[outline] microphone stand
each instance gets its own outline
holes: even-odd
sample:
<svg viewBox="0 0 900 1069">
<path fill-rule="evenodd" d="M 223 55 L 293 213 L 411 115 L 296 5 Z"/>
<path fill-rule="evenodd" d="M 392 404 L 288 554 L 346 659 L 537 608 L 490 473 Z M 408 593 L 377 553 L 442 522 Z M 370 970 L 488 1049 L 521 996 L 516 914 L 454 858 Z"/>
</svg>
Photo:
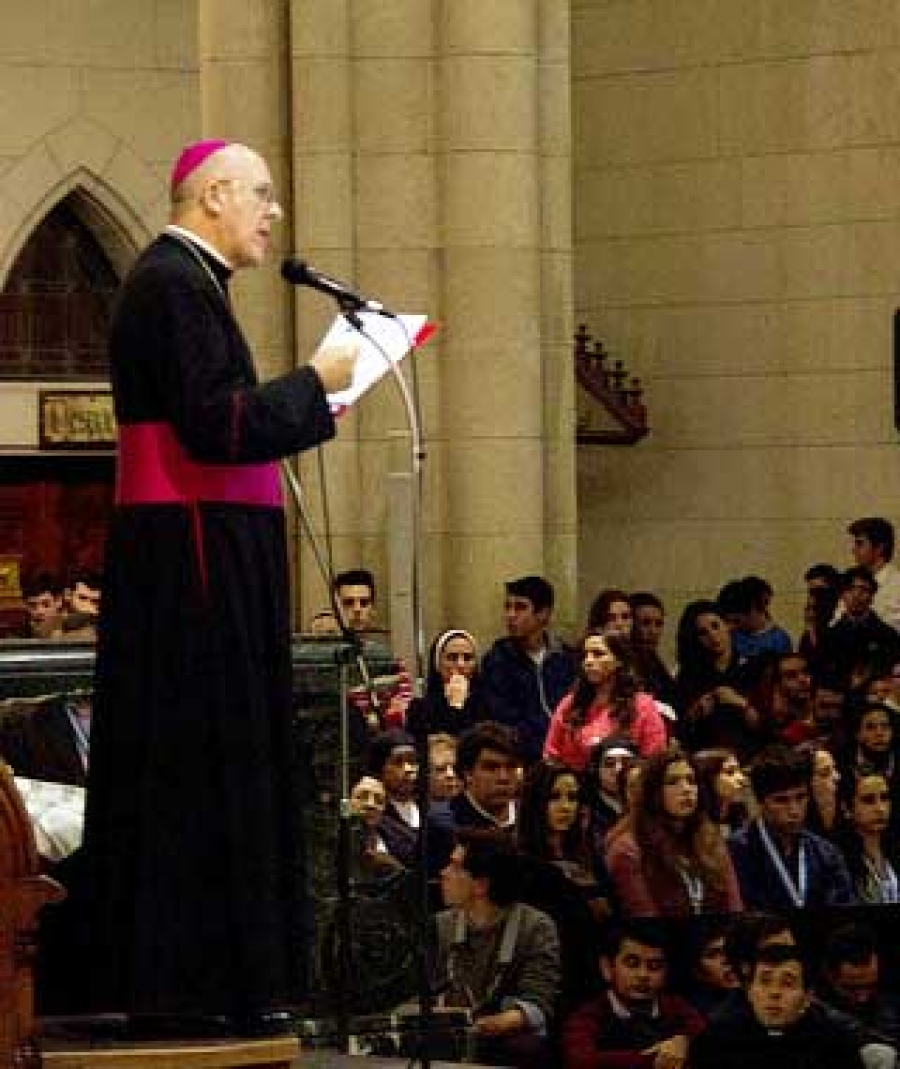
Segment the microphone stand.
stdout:
<svg viewBox="0 0 900 1069">
<path fill-rule="evenodd" d="M 282 461 L 282 469 L 321 574 L 328 590 L 332 610 L 341 630 L 343 645 L 334 652 L 339 672 L 339 800 L 336 863 L 337 906 L 335 913 L 335 927 L 337 942 L 337 995 L 336 1028 L 338 1043 L 343 1051 L 350 1053 L 350 1021 L 349 984 L 353 971 L 352 948 L 352 830 L 351 785 L 349 781 L 350 755 L 350 728 L 349 665 L 354 663 L 376 715 L 380 708 L 380 702 L 365 659 L 359 635 L 348 628 L 342 617 L 328 569 L 314 533 L 299 481 L 287 461 Z"/>
<path fill-rule="evenodd" d="M 350 859 L 352 846 L 349 771 L 349 698 L 347 682 L 347 663 L 353 658 L 376 713 L 380 703 L 364 658 L 359 636 L 349 630 L 344 623 L 325 561 L 318 546 L 299 483 L 288 463 L 284 460 L 282 467 L 320 571 L 328 589 L 333 611 L 346 645 L 339 655 L 341 666 L 340 726 L 341 774 L 337 861 L 338 908 L 335 916 L 339 943 L 337 1032 L 340 1046 L 349 1053 L 350 1022 L 348 984 L 352 971 L 352 932 L 351 919 L 352 887 Z M 420 1012 L 420 1051 L 418 1060 L 423 1069 L 430 1069 L 429 1038 L 433 1028 L 434 1006 L 431 979 L 432 943 L 428 874 L 428 814 L 429 802 L 427 728 L 416 739 L 417 760 L 417 801 L 420 817 L 417 857 L 417 888 L 419 934 L 417 962 L 418 997 Z M 383 354 L 397 385 L 404 405 L 410 438 L 410 468 L 413 478 L 411 579 L 415 658 L 413 686 L 415 696 L 419 697 L 424 661 L 424 634 L 419 557 L 421 539 L 422 487 L 424 454 L 418 413 L 414 400 L 398 366 L 387 354 Z M 365 309 L 365 302 L 347 294 L 335 298 L 346 320 L 360 334 L 367 337 L 359 312 Z M 381 347 L 369 337 L 379 351 Z"/>
<path fill-rule="evenodd" d="M 414 1053 L 410 1065 L 417 1060 L 423 1069 L 431 1069 L 430 1042 L 434 1020 L 434 998 L 432 992 L 432 955 L 433 934 L 430 922 L 429 866 L 429 762 L 426 726 L 415 738 L 418 767 L 416 793 L 419 816 L 419 833 L 417 843 L 416 893 L 419 931 L 417 962 L 417 990 L 420 1014 L 418 1053 Z M 373 343 L 382 354 L 395 381 L 404 406 L 410 440 L 409 463 L 413 486 L 413 498 L 411 512 L 412 573 L 411 580 L 415 659 L 413 688 L 415 697 L 420 698 L 421 681 L 424 677 L 424 631 L 421 586 L 420 548 L 421 544 L 423 470 L 425 455 L 417 406 L 399 367 L 365 331 L 358 312 L 365 309 L 365 303 L 348 295 L 336 298 L 343 314 L 354 329 Z"/>
</svg>

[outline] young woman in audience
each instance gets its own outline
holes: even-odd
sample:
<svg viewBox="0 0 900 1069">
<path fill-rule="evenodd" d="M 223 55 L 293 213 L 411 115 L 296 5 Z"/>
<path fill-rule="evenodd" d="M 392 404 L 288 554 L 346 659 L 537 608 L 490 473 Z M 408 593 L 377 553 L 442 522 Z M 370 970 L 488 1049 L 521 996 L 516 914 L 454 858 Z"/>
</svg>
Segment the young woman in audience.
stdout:
<svg viewBox="0 0 900 1069">
<path fill-rule="evenodd" d="M 697 752 L 693 757 L 697 772 L 701 808 L 706 810 L 725 836 L 747 821 L 748 815 L 747 801 L 748 793 L 748 780 L 734 751 L 726 748 L 714 748 Z"/>
<path fill-rule="evenodd" d="M 799 745 L 796 749 L 800 752 L 810 754 L 812 769 L 810 784 L 809 800 L 805 825 L 808 830 L 826 838 L 833 838 L 839 819 L 838 788 L 841 777 L 834 756 L 823 741 L 810 741 Z"/>
<path fill-rule="evenodd" d="M 681 705 L 680 735 L 683 743 L 692 751 L 716 747 L 725 747 L 735 750 L 743 764 L 749 761 L 761 744 L 759 714 L 746 696 L 753 682 L 751 671 L 734 650 L 730 630 L 715 602 L 702 600 L 690 603 L 684 611 L 678 625 L 677 644 L 679 669 L 677 679 Z"/>
<path fill-rule="evenodd" d="M 606 588 L 597 594 L 589 610 L 587 625 L 587 630 L 597 630 L 608 635 L 614 635 L 630 640 L 632 634 L 633 612 L 628 596 L 622 589 Z"/>
<path fill-rule="evenodd" d="M 900 845 L 889 831 L 892 807 L 890 789 L 883 772 L 863 767 L 855 770 L 842 781 L 840 792 L 841 822 L 835 839 L 842 850 L 860 903 L 894 905 L 900 903 Z"/>
<path fill-rule="evenodd" d="M 676 747 L 648 758 L 642 765 L 638 795 L 623 823 L 623 829 L 614 829 L 608 840 L 607 867 L 617 899 L 626 915 L 679 916 L 738 911 L 743 905 L 728 851 L 719 830 L 700 805 L 696 768 L 691 757 Z"/>
<path fill-rule="evenodd" d="M 581 782 L 578 776 L 565 766 L 541 760 L 530 769 L 524 782 L 517 822 L 518 845 L 524 854 L 550 863 L 562 872 L 571 883 L 575 885 L 597 919 L 603 919 L 609 915 L 608 888 L 603 886 L 597 872 L 603 874 L 602 859 L 593 856 L 587 831 L 587 815 Z"/>
<path fill-rule="evenodd" d="M 841 738 L 836 741 L 834 748 L 838 769 L 842 777 L 861 767 L 870 767 L 883 772 L 893 793 L 897 791 L 900 780 L 898 776 L 897 742 L 894 716 L 890 709 L 879 702 L 874 702 L 863 699 L 850 699 L 845 704 L 845 714 L 841 729 Z"/>
<path fill-rule="evenodd" d="M 457 736 L 464 730 L 490 717 L 482 689 L 478 667 L 478 650 L 474 637 L 464 629 L 453 628 L 441 632 L 434 640 L 429 651 L 428 670 L 424 692 L 421 698 L 413 700 L 407 713 L 406 728 L 413 734 L 423 731 L 429 734 L 444 732 Z"/>
<path fill-rule="evenodd" d="M 579 667 L 573 688 L 562 700 L 553 713 L 544 745 L 543 758 L 560 761 L 576 771 L 583 771 L 595 746 L 610 734 L 623 735 L 632 740 L 643 757 L 664 748 L 668 739 L 663 720 L 653 697 L 639 691 L 629 644 L 619 636 L 607 634 L 596 628 L 589 631 L 579 644 Z"/>
<path fill-rule="evenodd" d="M 593 750 L 584 776 L 584 786 L 587 809 L 588 832 L 593 851 L 597 857 L 602 857 L 605 851 L 605 840 L 607 832 L 620 820 L 626 809 L 624 794 L 625 778 L 623 772 L 638 759 L 638 751 L 633 741 L 625 736 L 612 735 L 601 741 Z"/>
</svg>

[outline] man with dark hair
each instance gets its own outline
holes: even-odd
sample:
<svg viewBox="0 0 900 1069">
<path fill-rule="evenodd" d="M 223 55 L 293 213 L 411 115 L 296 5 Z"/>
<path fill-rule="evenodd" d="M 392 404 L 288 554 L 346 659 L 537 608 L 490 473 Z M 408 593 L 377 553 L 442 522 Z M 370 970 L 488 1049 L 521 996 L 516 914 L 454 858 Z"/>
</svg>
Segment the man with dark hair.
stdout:
<svg viewBox="0 0 900 1069">
<path fill-rule="evenodd" d="M 743 996 L 732 1008 L 712 1017 L 706 1030 L 691 1043 L 690 1057 L 691 1069 L 862 1069 L 867 1064 L 861 1053 L 858 1032 L 813 1002 L 809 964 L 795 945 L 781 944 L 758 947 L 750 961 Z"/>
<path fill-rule="evenodd" d="M 472 1016 L 470 1052 L 472 1062 L 544 1069 L 550 1057 L 546 1041 L 560 989 L 560 952 L 556 927 L 548 915 L 518 900 L 522 879 L 518 859 L 510 843 L 501 835 L 481 832 L 461 836 L 441 874 L 441 889 L 447 909 L 437 915 L 437 955 L 435 978 L 443 1006 L 467 1008 Z"/>
<path fill-rule="evenodd" d="M 840 584 L 841 574 L 840 570 L 833 565 L 822 562 L 811 565 L 805 572 L 804 577 L 808 592 L 816 589 L 837 590 Z"/>
<path fill-rule="evenodd" d="M 841 595 L 842 615 L 829 626 L 823 635 L 822 664 L 833 671 L 846 689 L 866 683 L 870 678 L 888 673 L 900 657 L 900 637 L 894 628 L 885 623 L 873 609 L 874 599 L 879 586 L 867 566 L 858 565 L 846 570 L 841 581 Z"/>
<path fill-rule="evenodd" d="M 874 611 L 883 621 L 896 630 L 900 630 L 900 570 L 892 563 L 895 545 L 894 527 L 889 521 L 881 517 L 865 517 L 850 524 L 848 531 L 852 539 L 852 552 L 856 565 L 868 568 L 877 583 L 877 590 L 873 604 Z"/>
<path fill-rule="evenodd" d="M 632 920 L 610 929 L 598 963 L 608 989 L 575 1010 L 563 1023 L 562 1046 L 565 1069 L 640 1069 L 651 1066 L 679 1069 L 687 1065 L 689 1040 L 703 1030 L 704 1018 L 682 997 L 664 992 L 667 975 L 667 949 L 664 929 L 653 921 Z"/>
<path fill-rule="evenodd" d="M 855 905 L 856 898 L 845 862 L 837 847 L 805 828 L 812 770 L 811 757 L 782 744 L 772 744 L 759 753 L 750 767 L 750 781 L 759 808 L 758 815 L 745 827 L 733 833 L 728 844 L 745 907 L 752 910 L 773 911 L 794 908 Z"/>
<path fill-rule="evenodd" d="M 483 659 L 482 672 L 487 701 L 493 719 L 517 730 L 525 762 L 529 765 L 540 760 L 550 718 L 556 706 L 574 681 L 575 665 L 572 652 L 549 633 L 554 598 L 552 585 L 543 577 L 531 575 L 506 583 L 505 613 L 507 636 L 496 640 Z"/>
<path fill-rule="evenodd" d="M 451 800 L 448 804 L 454 827 L 513 830 L 516 820 L 515 799 L 517 792 L 522 761 L 515 732 L 504 726 L 490 721 L 474 726 L 461 734 L 458 741 L 456 767 L 463 784 L 463 791 Z"/>
<path fill-rule="evenodd" d="M 389 650 L 380 642 L 376 622 L 376 586 L 372 572 L 364 568 L 355 568 L 338 573 L 333 580 L 333 589 L 344 626 L 360 638 L 362 660 L 368 656 L 390 657 Z M 392 665 L 391 678 L 386 686 L 377 677 L 365 685 L 358 674 L 349 694 L 350 702 L 371 732 L 403 725 L 412 694 L 412 679 L 405 664 L 397 658 Z"/>
<path fill-rule="evenodd" d="M 753 576 L 728 582 L 719 592 L 717 602 L 723 617 L 731 627 L 734 647 L 739 657 L 750 658 L 765 654 L 781 654 L 790 652 L 792 648 L 791 638 L 785 630 L 772 621 L 768 608 L 772 595 L 771 586 L 763 579 Z"/>
<path fill-rule="evenodd" d="M 363 633 L 373 630 L 375 623 L 375 582 L 373 574 L 365 568 L 356 568 L 341 572 L 334 577 L 333 588 L 345 626 L 353 632 Z"/>
<path fill-rule="evenodd" d="M 823 957 L 824 982 L 820 986 L 821 996 L 832 1006 L 857 1018 L 874 1033 L 880 1034 L 895 1046 L 900 1040 L 900 1002 L 894 994 L 884 991 L 881 986 L 881 961 L 878 936 L 874 929 L 863 923 L 852 923 L 838 927 L 828 934 Z"/>
<path fill-rule="evenodd" d="M 23 596 L 28 614 L 29 637 L 44 639 L 61 637 L 64 606 L 64 587 L 62 581 L 50 571 L 38 571 L 24 576 L 21 583 Z"/>
<path fill-rule="evenodd" d="M 68 573 L 64 594 L 65 610 L 62 625 L 64 637 L 92 640 L 96 640 L 96 626 L 99 618 L 101 594 L 101 577 L 98 572 L 83 566 L 74 566 Z"/>
</svg>

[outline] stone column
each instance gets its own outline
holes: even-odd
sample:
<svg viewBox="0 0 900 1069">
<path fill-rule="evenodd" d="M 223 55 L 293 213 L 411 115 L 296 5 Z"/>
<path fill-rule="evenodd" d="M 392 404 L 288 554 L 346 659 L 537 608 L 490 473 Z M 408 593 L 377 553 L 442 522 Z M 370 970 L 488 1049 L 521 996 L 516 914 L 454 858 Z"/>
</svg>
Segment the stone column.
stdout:
<svg viewBox="0 0 900 1069">
<path fill-rule="evenodd" d="M 500 630 L 501 581 L 527 573 L 544 573 L 559 587 L 561 615 L 567 615 L 574 578 L 574 475 L 571 436 L 571 363 L 566 345 L 571 322 L 569 207 L 568 59 L 565 42 L 568 4 L 555 0 L 499 0 L 487 6 L 480 0 L 456 0 L 441 6 L 438 117 L 443 236 L 443 315 L 447 324 L 441 355 L 442 492 L 446 505 L 444 564 L 447 621 L 475 626 L 485 638 Z"/>
</svg>

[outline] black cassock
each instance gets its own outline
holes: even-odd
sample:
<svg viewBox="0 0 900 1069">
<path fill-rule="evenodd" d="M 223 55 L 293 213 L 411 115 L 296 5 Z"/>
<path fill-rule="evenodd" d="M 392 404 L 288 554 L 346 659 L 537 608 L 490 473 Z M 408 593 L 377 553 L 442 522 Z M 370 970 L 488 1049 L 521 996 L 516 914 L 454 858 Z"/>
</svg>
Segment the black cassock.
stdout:
<svg viewBox="0 0 900 1069">
<path fill-rule="evenodd" d="M 285 530 L 277 472 L 270 462 L 334 436 L 334 424 L 319 378 L 306 367 L 259 386 L 248 347 L 227 304 L 228 269 L 181 235 L 166 232 L 141 255 L 122 288 L 111 332 L 111 373 L 120 435 L 117 498 L 107 548 L 99 637 L 85 836 L 91 947 L 85 968 L 95 980 L 95 1008 L 136 1013 L 245 1013 L 293 1002 L 301 995 L 308 946 L 296 763 L 291 722 L 290 593 Z"/>
</svg>

